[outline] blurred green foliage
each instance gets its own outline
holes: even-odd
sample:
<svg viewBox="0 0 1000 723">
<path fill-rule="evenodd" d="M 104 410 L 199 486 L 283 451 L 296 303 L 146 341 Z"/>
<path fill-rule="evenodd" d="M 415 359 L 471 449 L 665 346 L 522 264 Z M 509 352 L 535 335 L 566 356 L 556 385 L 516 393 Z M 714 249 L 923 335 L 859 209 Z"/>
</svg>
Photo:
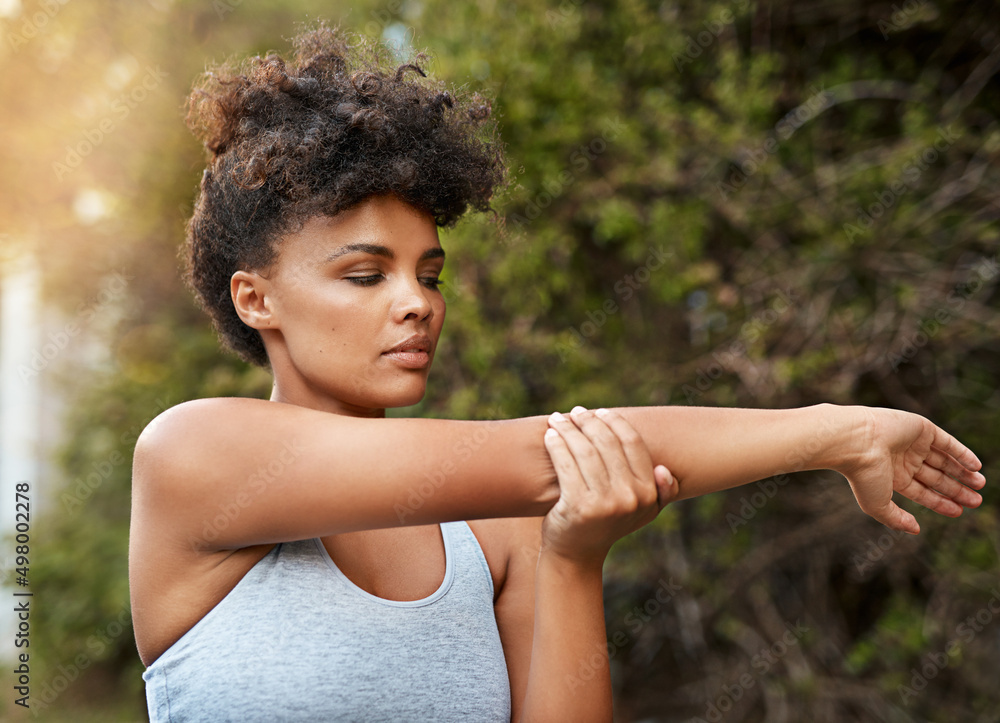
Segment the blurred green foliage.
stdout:
<svg viewBox="0 0 1000 723">
<path fill-rule="evenodd" d="M 28 38 L 24 29 L 43 4 L 25 1 L 21 16 L 3 21 L 4 111 L 0 200 L 7 245 L 27 237 L 43 258 L 50 299 L 70 311 L 88 303 L 115 270 L 129 277 L 126 302 L 100 312 L 88 332 L 110 351 L 104 363 L 80 366 L 64 383 L 73 400 L 61 458 L 66 486 L 36 534 L 32 578 L 40 602 L 32 633 L 44 666 L 33 680 L 50 682 L 82 654 L 88 666 L 43 715 L 144 719 L 141 668 L 129 626 L 110 634 L 126 604 L 129 462 L 137 432 L 164 407 L 205 395 L 268 395 L 269 377 L 219 352 L 208 323 L 179 282 L 176 254 L 201 172 L 202 152 L 183 125 L 181 105 L 195 75 L 214 59 L 285 49 L 299 22 L 319 17 L 431 51 L 434 76 L 491 93 L 510 157 L 511 185 L 496 207 L 506 215 L 505 233 L 479 218 L 443 232 L 448 322 L 425 400 L 397 414 L 469 418 L 537 414 L 573 406 L 677 404 L 789 407 L 824 401 L 890 406 L 925 414 L 978 451 L 989 479 L 999 470 L 992 443 L 1000 421 L 997 277 L 1000 11 L 992 2 L 817 3 L 428 0 L 367 2 L 123 0 L 98 4 L 66 3 Z M 606 568 L 608 628 L 620 720 L 679 720 L 721 709 L 728 721 L 996 721 L 996 670 L 1000 663 L 1000 623 L 961 628 L 986 608 L 997 582 L 1000 530 L 994 487 L 982 508 L 954 521 L 915 511 L 925 532 L 917 539 L 894 536 L 861 514 L 842 479 L 829 473 L 806 473 L 672 506 L 652 525 L 618 544 Z M 106 116 L 116 125 L 75 168 L 59 173 L 72 150 Z M 157 84 L 121 118 L 112 103 L 156 70 Z M 103 475 L 99 488 L 85 498 L 73 490 L 91 470 Z M 83 223 L 80 208 L 96 196 L 107 212 Z M 808 630 L 778 654 L 783 632 L 798 622 Z M 747 673 L 753 684 L 731 693 Z"/>
</svg>

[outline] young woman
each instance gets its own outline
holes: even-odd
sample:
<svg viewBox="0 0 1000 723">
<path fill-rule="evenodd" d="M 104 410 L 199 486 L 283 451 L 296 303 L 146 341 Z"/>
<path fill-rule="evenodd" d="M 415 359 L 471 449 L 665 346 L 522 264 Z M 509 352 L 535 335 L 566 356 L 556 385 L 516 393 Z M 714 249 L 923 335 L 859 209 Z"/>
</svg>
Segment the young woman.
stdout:
<svg viewBox="0 0 1000 723">
<path fill-rule="evenodd" d="M 445 257 L 436 232 L 472 208 L 485 210 L 504 169 L 485 103 L 438 90 L 415 64 L 387 68 L 371 46 L 350 47 L 338 33 L 322 26 L 299 37 L 291 65 L 272 55 L 240 69 L 210 73 L 192 95 L 190 119 L 212 153 L 188 233 L 189 280 L 226 343 L 250 362 L 269 366 L 275 378 L 271 399 L 205 399 L 178 405 L 153 421 L 138 440 L 134 461 L 130 569 L 133 619 L 152 721 L 611 720 L 612 699 L 605 644 L 600 570 L 611 543 L 652 520 L 665 503 L 739 485 L 781 472 L 829 467 L 846 475 L 863 510 L 894 529 L 918 532 L 916 520 L 892 501 L 893 490 L 948 517 L 980 504 L 980 462 L 965 446 L 921 416 L 891 410 L 821 405 L 800 409 L 620 408 L 489 422 L 385 418 L 385 408 L 413 405 L 422 398 L 443 324 L 446 304 L 437 288 Z M 591 680 L 572 686 L 583 669 Z"/>
</svg>

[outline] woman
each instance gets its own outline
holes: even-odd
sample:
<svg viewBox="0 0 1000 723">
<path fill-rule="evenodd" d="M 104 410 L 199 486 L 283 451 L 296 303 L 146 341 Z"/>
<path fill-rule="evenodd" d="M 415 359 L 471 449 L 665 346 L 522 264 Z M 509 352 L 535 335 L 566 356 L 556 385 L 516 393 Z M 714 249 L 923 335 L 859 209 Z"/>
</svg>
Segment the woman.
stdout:
<svg viewBox="0 0 1000 723">
<path fill-rule="evenodd" d="M 892 528 L 918 533 L 916 520 L 892 502 L 893 489 L 946 516 L 980 504 L 981 465 L 972 452 L 923 417 L 891 410 L 827 405 L 791 410 L 630 407 L 490 422 L 385 418 L 385 408 L 413 405 L 422 398 L 444 320 L 445 303 L 437 288 L 445 257 L 436 233 L 471 208 L 487 210 L 504 163 L 483 101 L 442 93 L 415 64 L 388 68 L 371 46 L 350 47 L 336 32 L 322 26 L 297 38 L 293 64 L 272 55 L 241 70 L 210 73 L 192 95 L 190 119 L 212 153 L 188 233 L 189 280 L 227 345 L 275 375 L 271 400 L 205 399 L 178 405 L 153 421 L 139 439 L 134 457 L 130 574 L 133 618 L 152 720 L 611 720 L 612 699 L 605 645 L 600 570 L 611 543 L 652 520 L 666 502 L 724 489 L 786 471 L 830 467 L 846 475 L 863 510 Z M 572 685 L 584 669 L 588 685 Z"/>
</svg>

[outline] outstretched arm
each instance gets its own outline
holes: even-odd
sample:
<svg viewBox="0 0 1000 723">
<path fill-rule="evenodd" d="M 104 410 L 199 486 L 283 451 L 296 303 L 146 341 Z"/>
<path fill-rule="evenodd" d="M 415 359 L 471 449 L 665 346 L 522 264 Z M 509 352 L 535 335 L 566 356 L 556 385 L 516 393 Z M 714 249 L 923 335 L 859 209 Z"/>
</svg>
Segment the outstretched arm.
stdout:
<svg viewBox="0 0 1000 723">
<path fill-rule="evenodd" d="M 920 415 L 890 409 L 822 404 L 798 409 L 771 410 L 687 407 L 680 408 L 638 407 L 617 409 L 645 438 L 654 463 L 666 465 L 678 480 L 680 500 L 779 474 L 812 469 L 832 469 L 846 476 L 862 509 L 888 527 L 914 533 L 920 532 L 915 518 L 892 501 L 893 490 L 940 514 L 957 518 L 965 507 L 977 507 L 983 499 L 975 491 L 985 484 L 979 459 L 955 438 Z M 675 414 L 663 413 L 663 409 L 675 410 Z"/>
<path fill-rule="evenodd" d="M 546 416 L 487 422 L 425 419 L 357 419 L 269 401 L 233 398 L 200 400 L 169 409 L 146 428 L 137 445 L 133 470 L 133 524 L 200 550 L 225 549 L 367 529 L 465 519 L 544 516 L 559 498 L 558 481 L 542 439 L 547 426 Z M 889 526 L 915 531 L 915 522 L 890 502 L 893 489 L 948 516 L 982 499 L 971 489 L 983 486 L 980 463 L 968 449 L 921 416 L 889 410 L 821 405 L 793 410 L 716 409 L 692 407 L 632 407 L 618 410 L 643 438 L 655 465 L 664 464 L 676 478 L 682 499 L 736 486 L 778 473 L 802 469 L 833 468 L 847 475 L 864 510 Z"/>
</svg>

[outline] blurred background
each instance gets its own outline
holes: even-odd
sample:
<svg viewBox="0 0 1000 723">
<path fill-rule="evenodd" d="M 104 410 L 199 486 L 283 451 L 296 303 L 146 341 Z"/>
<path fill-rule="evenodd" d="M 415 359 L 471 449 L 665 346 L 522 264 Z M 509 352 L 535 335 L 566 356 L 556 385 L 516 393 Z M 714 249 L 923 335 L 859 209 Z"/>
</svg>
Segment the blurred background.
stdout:
<svg viewBox="0 0 1000 723">
<path fill-rule="evenodd" d="M 0 456 L 3 665 L 0 716 L 3 720 L 146 721 L 144 693 L 129 611 L 127 560 L 131 455 L 137 434 L 159 411 L 189 399 L 217 395 L 268 396 L 269 375 L 221 352 L 208 323 L 180 281 L 178 253 L 206 156 L 184 125 L 182 105 L 195 76 L 217 60 L 286 50 L 302 23 L 322 18 L 391 44 L 401 54 L 426 48 L 432 76 L 491 95 L 509 155 L 511 184 L 495 205 L 507 218 L 503 234 L 487 217 L 471 218 L 442 233 L 449 316 L 425 401 L 394 416 L 511 417 L 602 405 L 801 406 L 825 401 L 895 407 L 926 415 L 978 452 L 990 485 L 982 508 L 948 520 L 909 504 L 924 530 L 918 538 L 893 534 L 860 512 L 843 478 L 832 472 L 797 473 L 669 507 L 655 523 L 617 544 L 605 568 L 608 637 L 619 721 L 1000 721 L 1000 584 L 996 433 L 1000 422 L 1000 298 L 997 293 L 1000 201 L 1000 9 L 994 1 L 944 2 L 540 0 L 279 0 L 0 0 Z M 31 712 L 15 706 L 12 680 L 15 591 L 31 590 Z M 30 571 L 19 572 L 13 532 L 16 484 L 31 494 Z"/>
</svg>

